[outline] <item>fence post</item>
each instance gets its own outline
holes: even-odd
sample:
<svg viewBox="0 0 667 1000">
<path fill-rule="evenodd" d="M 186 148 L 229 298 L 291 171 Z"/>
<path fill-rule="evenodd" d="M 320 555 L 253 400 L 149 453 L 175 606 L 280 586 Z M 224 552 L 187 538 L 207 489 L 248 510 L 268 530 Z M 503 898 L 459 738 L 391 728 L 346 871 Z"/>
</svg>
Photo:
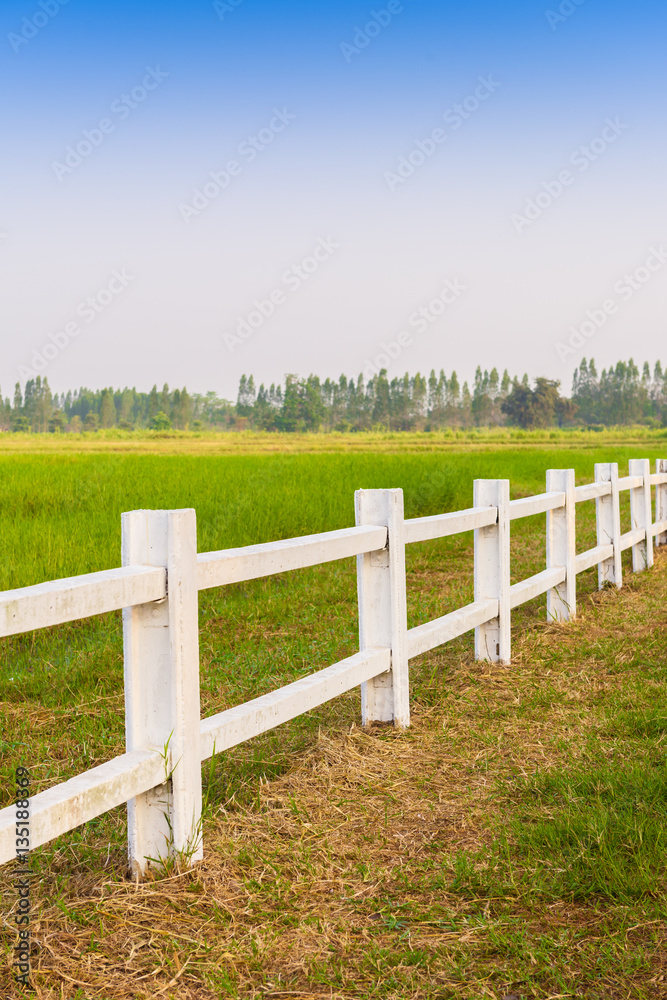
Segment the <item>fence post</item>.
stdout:
<svg viewBox="0 0 667 1000">
<path fill-rule="evenodd" d="M 167 571 L 167 596 L 164 600 L 123 610 L 126 732 L 127 750 L 150 746 L 165 755 L 165 783 L 128 802 L 128 851 L 131 873 L 138 879 L 152 860 L 160 861 L 170 856 L 186 866 L 202 858 L 201 827 L 202 787 L 201 779 L 198 614 L 196 515 L 194 509 L 160 511 L 142 510 L 122 514 L 122 564 L 165 566 Z"/>
<path fill-rule="evenodd" d="M 645 533 L 644 541 L 632 547 L 632 555 L 633 573 L 653 566 L 653 537 L 651 532 L 652 520 L 652 499 L 650 479 L 650 461 L 646 459 L 635 459 L 629 461 L 629 476 L 643 476 L 643 486 L 630 490 L 631 524 L 632 529 L 641 528 Z"/>
<path fill-rule="evenodd" d="M 656 523 L 667 520 L 667 484 L 661 484 L 656 487 Z M 658 459 L 656 462 L 656 474 L 667 473 L 667 459 Z M 667 531 L 656 535 L 656 545 L 667 545 Z"/>
<path fill-rule="evenodd" d="M 598 570 L 599 590 L 608 582 L 618 588 L 622 587 L 622 569 L 620 541 L 620 507 L 618 483 L 618 463 L 603 463 L 595 465 L 595 483 L 611 482 L 611 495 L 596 498 L 596 524 L 598 545 L 613 544 L 613 553 L 612 557 L 599 563 Z"/>
<path fill-rule="evenodd" d="M 497 618 L 475 628 L 475 658 L 509 663 L 511 658 L 510 566 L 509 480 L 474 480 L 474 507 L 496 506 L 499 510 L 496 524 L 474 530 L 474 601 L 490 598 L 498 600 L 499 614 Z"/>
<path fill-rule="evenodd" d="M 576 532 L 575 471 L 572 469 L 547 471 L 546 486 L 547 492 L 565 492 L 565 507 L 547 511 L 546 529 L 547 569 L 564 565 L 566 572 L 565 582 L 547 592 L 547 616 L 549 620 L 567 621 L 576 616 Z"/>
<path fill-rule="evenodd" d="M 355 493 L 356 525 L 386 525 L 388 529 L 388 544 L 386 549 L 357 556 L 357 581 L 359 612 L 359 636 L 360 648 L 380 647 L 391 648 L 391 670 L 361 685 L 362 724 L 393 721 L 396 727 L 408 727 L 410 722 L 409 685 L 409 668 L 407 646 L 407 617 L 403 489 L 385 490 L 360 490 Z"/>
</svg>

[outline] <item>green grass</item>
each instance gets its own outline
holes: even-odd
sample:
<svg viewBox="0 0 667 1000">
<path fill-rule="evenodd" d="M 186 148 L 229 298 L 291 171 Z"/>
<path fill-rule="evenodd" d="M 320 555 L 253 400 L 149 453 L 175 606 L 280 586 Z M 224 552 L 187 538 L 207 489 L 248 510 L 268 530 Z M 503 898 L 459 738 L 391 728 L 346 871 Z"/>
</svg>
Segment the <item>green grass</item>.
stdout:
<svg viewBox="0 0 667 1000">
<path fill-rule="evenodd" d="M 534 900 L 542 897 L 548 904 L 563 898 L 578 902 L 594 900 L 628 904 L 649 896 L 663 895 L 667 873 L 667 833 L 664 820 L 667 803 L 667 760 L 662 753 L 656 761 L 649 756 L 629 766 L 621 762 L 598 764 L 590 761 L 585 768 L 574 766 L 562 772 L 534 776 L 517 783 L 518 808 L 490 853 L 485 851 L 473 859 L 463 854 L 458 861 L 455 888 L 467 889 L 477 896 L 527 896 Z"/>
<path fill-rule="evenodd" d="M 120 513 L 131 509 L 193 507 L 197 508 L 199 549 L 203 551 L 340 528 L 354 523 L 354 489 L 403 487 L 407 517 L 472 505 L 472 485 L 474 478 L 510 478 L 515 496 L 544 491 L 546 469 L 574 467 L 580 481 L 592 481 L 594 462 L 617 460 L 624 469 L 630 457 L 661 457 L 667 448 L 667 441 L 628 447 L 566 449 L 558 439 L 549 447 L 468 448 L 462 451 L 419 451 L 416 444 L 394 442 L 395 453 L 217 455 L 205 454 L 138 455 L 109 450 L 94 454 L 63 449 L 55 454 L 0 452 L 0 538 L 4 557 L 0 566 L 0 588 L 7 589 L 120 564 Z"/>
<path fill-rule="evenodd" d="M 510 477 L 514 496 L 543 491 L 546 468 L 575 463 L 579 477 L 589 482 L 594 461 L 610 458 L 607 452 L 583 454 L 541 449 L 518 452 L 502 451 L 453 454 L 272 454 L 245 456 L 88 454 L 14 455 L 0 458 L 0 534 L 5 557 L 0 565 L 0 587 L 6 589 L 119 565 L 121 511 L 129 509 L 194 506 L 198 516 L 198 548 L 204 551 L 343 527 L 354 523 L 354 489 L 387 486 L 404 488 L 407 517 L 471 506 L 474 477 Z M 0 764 L 1 795 L 7 802 L 9 773 L 25 758 L 34 760 L 39 789 L 123 750 L 121 617 L 116 614 L 4 640 L 0 687 L 4 729 L 14 734 Z M 202 704 L 207 715 L 249 699 L 354 652 L 358 645 L 354 559 L 340 563 L 200 594 Z M 472 537 L 467 535 L 409 549 L 411 625 L 429 620 L 472 600 Z M 544 567 L 544 516 L 525 521 L 514 545 L 514 580 Z M 273 773 L 284 757 L 282 737 L 271 733 L 241 752 L 250 785 L 261 772 Z M 299 747 L 311 737 L 315 725 L 337 713 L 335 706 L 293 724 Z M 590 503 L 582 524 L 582 547 L 592 543 Z M 223 781 L 222 793 L 241 778 L 232 766 L 232 777 Z M 34 715 L 21 710 L 26 703 L 34 707 Z M 52 752 L 51 740 L 63 750 Z M 438 684 L 433 676 L 422 683 Z"/>
<path fill-rule="evenodd" d="M 545 628 L 543 600 L 513 613 L 516 658 L 508 672 L 473 663 L 471 635 L 413 663 L 411 681 L 416 726 L 406 735 L 381 730 L 346 758 L 350 728 L 358 719 L 358 691 L 225 754 L 204 777 L 210 806 L 205 836 L 223 867 L 188 877 L 163 911 L 160 883 L 147 890 L 138 924 L 157 935 L 136 968 L 165 987 L 189 953 L 193 966 L 164 995 L 213 996 L 294 995 L 409 997 L 552 996 L 661 997 L 662 939 L 657 922 L 664 920 L 665 846 L 661 825 L 667 791 L 667 638 L 664 627 L 665 569 L 658 566 L 621 593 L 596 596 L 593 571 L 579 578 L 583 620 L 565 629 Z M 0 587 L 8 588 L 119 565 L 121 511 L 145 507 L 196 507 L 200 552 L 352 525 L 355 488 L 403 487 L 408 517 L 471 506 L 473 478 L 510 477 L 513 497 L 543 491 L 546 468 L 575 467 L 579 483 L 592 481 L 594 462 L 665 455 L 661 438 L 603 447 L 554 438 L 496 440 L 483 446 L 427 450 L 423 436 L 384 436 L 376 454 L 366 450 L 311 454 L 134 454 L 92 441 L 93 453 L 29 441 L 34 450 L 0 455 Z M 28 764 L 36 792 L 124 751 L 121 616 L 115 614 L 4 640 L 0 675 L 0 805 L 11 801 L 14 767 Z M 350 560 L 200 594 L 201 693 L 203 715 L 229 707 L 334 662 L 357 649 L 355 564 Z M 43 886 L 38 904 L 58 938 L 57 955 L 69 955 L 66 927 L 85 937 L 90 956 L 127 953 L 140 932 L 129 926 L 121 949 L 120 911 L 96 901 L 101 882 L 123 891 L 124 812 L 116 810 L 36 851 L 33 863 Z M 411 626 L 458 608 L 472 597 L 472 537 L 468 535 L 410 547 L 408 555 L 409 618 Z M 512 525 L 514 581 L 544 567 L 544 516 Z M 310 810 L 300 776 L 321 757 L 328 733 L 336 744 L 319 783 L 339 778 L 327 803 Z M 58 962 L 45 954 L 41 987 L 73 998 L 78 987 L 57 974 Z M 580 551 L 594 542 L 594 504 L 578 507 Z M 170 911 L 188 943 L 173 961 L 165 936 Z M 345 788 L 360 753 L 370 769 L 362 783 Z M 351 817 L 349 831 L 336 847 L 335 807 Z M 280 950 L 290 934 L 304 959 L 299 969 Z M 405 788 L 428 821 L 406 819 Z M 106 996 L 151 995 L 125 992 L 109 973 Z M 421 754 L 418 765 L 400 761 L 411 752 Z M 178 438 L 178 449 L 201 445 Z M 280 809 L 270 802 L 289 790 Z"/>
</svg>

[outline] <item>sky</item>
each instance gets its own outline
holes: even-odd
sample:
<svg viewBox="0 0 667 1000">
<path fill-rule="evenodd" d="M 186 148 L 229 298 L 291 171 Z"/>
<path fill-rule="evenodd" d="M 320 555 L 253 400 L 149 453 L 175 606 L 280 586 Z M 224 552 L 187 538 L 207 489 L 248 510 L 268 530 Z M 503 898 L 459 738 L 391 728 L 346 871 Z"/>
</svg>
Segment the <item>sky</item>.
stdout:
<svg viewBox="0 0 667 1000">
<path fill-rule="evenodd" d="M 470 380 L 477 366 L 560 379 L 566 392 L 581 358 L 594 356 L 599 368 L 625 358 L 667 362 L 664 316 L 667 288 L 665 43 L 667 10 L 663 3 L 586 0 L 451 3 L 434 0 L 340 0 L 335 4 L 256 0 L 95 2 L 80 0 L 4 0 L 0 10 L 0 125 L 3 137 L 0 245 L 1 392 L 11 396 L 15 382 L 42 374 L 57 392 L 77 387 L 176 385 L 233 399 L 242 373 L 268 385 L 289 374 L 330 376 L 444 370 Z"/>
</svg>

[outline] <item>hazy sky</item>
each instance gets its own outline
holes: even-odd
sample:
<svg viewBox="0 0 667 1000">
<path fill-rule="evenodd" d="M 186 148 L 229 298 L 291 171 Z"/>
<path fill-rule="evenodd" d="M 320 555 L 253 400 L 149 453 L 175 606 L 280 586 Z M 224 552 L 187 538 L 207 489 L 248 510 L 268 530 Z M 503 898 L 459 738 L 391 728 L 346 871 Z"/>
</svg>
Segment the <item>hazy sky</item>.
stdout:
<svg viewBox="0 0 667 1000">
<path fill-rule="evenodd" d="M 667 288 L 665 47 L 667 12 L 664 3 L 591 0 L 450 3 L 433 0 L 340 0 L 336 3 L 254 0 L 94 3 L 89 0 L 3 0 L 0 22 L 4 189 L 0 217 L 3 345 L 0 384 L 4 395 L 39 369 L 55 388 L 168 384 L 233 397 L 242 372 L 268 383 L 290 373 L 353 376 L 377 362 L 389 368 L 389 376 L 435 368 L 470 378 L 477 364 L 561 378 L 567 391 L 580 357 L 593 355 L 601 366 L 625 357 L 667 361 L 664 315 Z"/>
</svg>

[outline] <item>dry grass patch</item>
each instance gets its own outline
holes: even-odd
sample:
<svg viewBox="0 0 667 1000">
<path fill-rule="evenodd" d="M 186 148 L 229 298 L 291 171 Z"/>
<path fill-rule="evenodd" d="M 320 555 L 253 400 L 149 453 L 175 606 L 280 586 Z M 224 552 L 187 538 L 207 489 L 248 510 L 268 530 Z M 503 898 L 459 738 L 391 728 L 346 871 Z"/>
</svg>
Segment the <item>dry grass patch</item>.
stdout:
<svg viewBox="0 0 667 1000">
<path fill-rule="evenodd" d="M 122 849 L 91 839 L 99 864 L 79 858 L 67 838 L 35 854 L 34 993 L 42 998 L 217 998 L 221 997 L 372 998 L 557 998 L 650 998 L 667 996 L 666 910 L 667 860 L 653 815 L 667 796 L 667 559 L 662 553 L 653 572 L 629 578 L 625 589 L 584 597 L 577 622 L 565 625 L 543 623 L 543 610 L 526 612 L 511 668 L 477 662 L 457 643 L 413 665 L 417 696 L 411 729 L 323 727 L 306 751 L 290 752 L 290 728 L 285 728 L 286 773 L 258 784 L 254 801 L 238 803 L 233 796 L 209 809 L 205 830 L 206 860 L 192 872 L 171 871 L 140 886 L 125 881 Z M 621 866 L 600 869 L 604 845 L 618 827 Z M 8 964 L 12 934 L 5 926 L 1 995 L 16 996 Z M 593 814 L 603 816 L 597 855 L 584 821 Z M 571 860 L 568 822 L 582 840 L 576 863 Z M 649 872 L 649 889 L 630 892 Z M 215 766 L 221 774 L 230 763 L 220 757 Z M 654 784 L 630 787 L 644 775 Z"/>
</svg>

